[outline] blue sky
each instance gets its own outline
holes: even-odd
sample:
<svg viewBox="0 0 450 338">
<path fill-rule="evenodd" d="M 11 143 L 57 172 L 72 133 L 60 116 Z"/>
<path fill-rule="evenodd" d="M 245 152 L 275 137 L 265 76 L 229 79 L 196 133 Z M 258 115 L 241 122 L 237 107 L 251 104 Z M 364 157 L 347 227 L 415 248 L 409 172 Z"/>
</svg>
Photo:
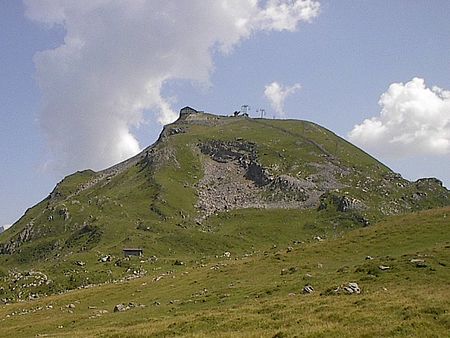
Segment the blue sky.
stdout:
<svg viewBox="0 0 450 338">
<path fill-rule="evenodd" d="M 359 145 L 408 179 L 436 176 L 450 186 L 450 4 L 447 0 L 307 1 L 242 1 L 192 2 L 148 1 L 134 12 L 128 2 L 92 1 L 12 1 L 0 0 L 0 129 L 0 225 L 13 223 L 31 206 L 46 197 L 60 179 L 74 171 L 89 168 L 100 169 L 120 160 L 153 142 L 157 138 L 162 122 L 168 122 L 181 107 L 188 105 L 218 114 L 229 114 L 244 104 L 250 104 L 254 117 L 256 108 L 265 108 L 268 117 L 304 119 L 316 122 Z"/>
</svg>

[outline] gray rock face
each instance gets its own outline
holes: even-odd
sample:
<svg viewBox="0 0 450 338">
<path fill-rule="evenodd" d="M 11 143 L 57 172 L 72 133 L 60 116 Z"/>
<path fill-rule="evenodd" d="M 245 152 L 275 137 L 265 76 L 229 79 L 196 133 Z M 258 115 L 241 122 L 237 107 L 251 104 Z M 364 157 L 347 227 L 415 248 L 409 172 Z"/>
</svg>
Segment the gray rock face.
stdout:
<svg viewBox="0 0 450 338">
<path fill-rule="evenodd" d="M 8 242 L 3 244 L 0 244 L 0 254 L 13 254 L 23 243 L 28 242 L 37 237 L 38 236 L 38 232 L 34 229 L 34 225 L 33 221 L 30 221 L 25 227 L 16 237 L 17 238 L 12 239 Z"/>
<path fill-rule="evenodd" d="M 330 188 L 337 188 L 341 186 L 333 176 L 337 174 L 344 175 L 339 168 L 331 163 L 326 165 L 312 164 L 318 172 L 307 179 L 302 179 L 286 175 L 274 176 L 269 169 L 258 163 L 257 149 L 254 143 L 236 139 L 232 141 L 221 141 L 213 140 L 198 144 L 199 150 L 205 155 L 209 155 L 203 159 L 204 177 L 197 185 L 199 200 L 196 206 L 203 215 L 198 221 L 218 212 L 234 209 L 247 208 L 307 208 L 316 207 L 322 194 Z"/>
<path fill-rule="evenodd" d="M 4 232 L 4 227 L 2 226 L 0 226 L 0 233 Z"/>
</svg>

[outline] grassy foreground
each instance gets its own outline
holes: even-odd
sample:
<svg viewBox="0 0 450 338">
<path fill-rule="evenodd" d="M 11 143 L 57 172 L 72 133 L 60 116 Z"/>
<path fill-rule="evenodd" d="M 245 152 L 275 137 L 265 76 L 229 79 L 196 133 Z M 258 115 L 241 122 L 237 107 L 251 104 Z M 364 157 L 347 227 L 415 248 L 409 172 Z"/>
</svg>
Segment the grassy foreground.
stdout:
<svg viewBox="0 0 450 338">
<path fill-rule="evenodd" d="M 0 336 L 13 337 L 51 336 L 56 337 L 159 337 L 176 336 L 199 337 L 235 337 L 356 336 L 360 337 L 389 336 L 449 337 L 450 328 L 450 211 L 450 207 L 388 218 L 379 224 L 350 231 L 337 238 L 299 242 L 287 242 L 282 246 L 269 245 L 263 250 L 258 249 L 244 254 L 230 253 L 180 265 L 158 264 L 144 277 L 117 283 L 109 283 L 30 301 L 4 305 L 0 309 Z M 357 282 L 361 289 L 361 294 L 335 294 L 332 290 L 349 282 Z M 128 311 L 114 312 L 114 306 L 121 303 L 132 306 Z M 311 294 L 302 294 L 304 285 L 311 285 L 316 290 Z"/>
</svg>

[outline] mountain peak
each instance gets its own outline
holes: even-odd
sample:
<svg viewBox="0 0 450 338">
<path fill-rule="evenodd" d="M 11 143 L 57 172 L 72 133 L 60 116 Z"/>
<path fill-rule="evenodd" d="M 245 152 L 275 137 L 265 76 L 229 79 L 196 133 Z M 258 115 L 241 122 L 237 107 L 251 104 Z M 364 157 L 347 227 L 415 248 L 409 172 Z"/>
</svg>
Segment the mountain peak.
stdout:
<svg viewBox="0 0 450 338">
<path fill-rule="evenodd" d="M 87 262 L 90 277 L 102 282 L 106 278 L 103 265 L 94 263 L 103 257 L 116 257 L 117 265 L 108 269 L 118 277 L 127 273 L 120 259 L 124 247 L 139 248 L 158 257 L 174 258 L 175 252 L 192 253 L 192 260 L 206 255 L 214 255 L 231 247 L 242 251 L 279 241 L 287 241 L 298 236 L 333 234 L 337 236 L 352 228 L 368 226 L 389 215 L 443 206 L 450 204 L 450 194 L 437 179 L 424 179 L 414 182 L 406 180 L 369 155 L 325 128 L 311 122 L 291 120 L 275 120 L 252 118 L 238 114 L 219 116 L 186 107 L 181 109 L 179 119 L 165 127 L 157 141 L 137 155 L 110 168 L 99 172 L 88 170 L 77 172 L 63 179 L 46 199 L 28 210 L 14 226 L 0 237 L 0 265 L 6 266 L 36 265 L 49 272 L 59 283 L 57 289 L 76 287 L 87 281 L 75 277 L 70 281 L 58 276 L 61 269 L 66 269 L 67 262 Z M 257 225 L 272 235 L 267 236 L 253 228 Z M 282 229 L 284 223 L 288 228 Z"/>
</svg>

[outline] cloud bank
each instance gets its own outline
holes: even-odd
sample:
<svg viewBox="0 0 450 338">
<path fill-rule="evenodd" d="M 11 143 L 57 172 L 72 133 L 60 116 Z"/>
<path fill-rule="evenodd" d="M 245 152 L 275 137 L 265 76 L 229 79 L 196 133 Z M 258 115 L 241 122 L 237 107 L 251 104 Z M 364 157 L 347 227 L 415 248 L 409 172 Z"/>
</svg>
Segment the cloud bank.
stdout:
<svg viewBox="0 0 450 338">
<path fill-rule="evenodd" d="M 291 86 L 284 86 L 275 81 L 270 84 L 265 86 L 264 94 L 267 99 L 270 103 L 271 106 L 277 115 L 281 116 L 285 115 L 284 108 L 284 102 L 286 98 L 294 93 L 300 89 L 301 89 L 301 85 L 297 83 Z"/>
<path fill-rule="evenodd" d="M 175 79 L 184 79 L 207 83 L 214 67 L 212 56 L 214 52 L 231 53 L 235 46 L 258 31 L 295 31 L 300 22 L 308 22 L 319 14 L 319 2 L 311 0 L 224 0 L 208 1 L 200 0 L 180 1 L 158 0 L 25 0 L 26 17 L 49 27 L 60 26 L 65 30 L 64 42 L 56 48 L 37 53 L 34 58 L 38 82 L 42 92 L 43 107 L 39 117 L 40 124 L 47 136 L 50 148 L 54 155 L 53 168 L 57 162 L 61 165 L 59 169 L 66 172 L 88 167 L 95 169 L 104 168 L 139 152 L 140 145 L 130 129 L 141 124 L 151 111 L 156 115 L 152 118 L 162 124 L 172 122 L 176 117 L 168 99 L 161 95 L 161 90 L 166 82 Z"/>
<path fill-rule="evenodd" d="M 348 136 L 351 141 L 364 148 L 384 155 L 400 157 L 418 155 L 443 155 L 450 154 L 450 91 L 445 90 L 437 87 L 427 88 L 423 78 L 414 78 L 405 84 L 401 83 L 392 83 L 386 92 L 382 94 L 379 103 L 382 109 L 379 115 L 365 120 L 360 124 L 355 126 Z"/>
</svg>

